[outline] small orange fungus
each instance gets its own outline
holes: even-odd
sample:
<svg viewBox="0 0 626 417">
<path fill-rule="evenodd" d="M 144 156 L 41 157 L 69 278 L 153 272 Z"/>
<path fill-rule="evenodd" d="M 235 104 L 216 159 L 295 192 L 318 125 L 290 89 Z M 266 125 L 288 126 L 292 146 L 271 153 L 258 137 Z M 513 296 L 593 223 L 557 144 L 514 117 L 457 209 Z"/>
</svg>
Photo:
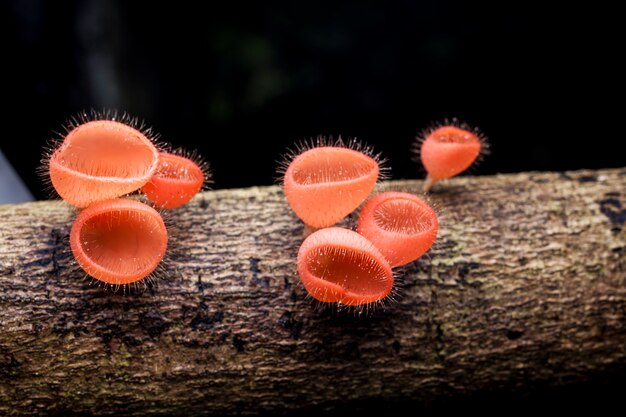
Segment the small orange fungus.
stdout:
<svg viewBox="0 0 626 417">
<path fill-rule="evenodd" d="M 148 182 L 156 170 L 158 159 L 158 151 L 149 139 L 138 130 L 123 123 L 111 120 L 96 120 L 81 124 L 69 132 L 61 144 L 52 154 L 49 161 L 49 173 L 52 184 L 63 200 L 77 207 L 85 207 L 95 202 L 113 198 L 135 191 Z"/>
<path fill-rule="evenodd" d="M 147 184 L 142 187 L 142 191 L 145 193 L 149 200 L 159 207 L 168 209 L 180 207 L 190 201 L 198 192 L 203 186 L 205 179 L 205 175 L 200 166 L 190 159 L 185 157 L 165 152 L 159 153 L 159 161 L 157 169 L 154 175 Z"/>
<path fill-rule="evenodd" d="M 417 259 L 430 249 L 436 238 L 438 230 L 438 221 L 435 212 L 425 201 L 414 195 L 400 192 L 386 192 L 375 196 L 366 203 L 360 214 L 357 231 L 376 246 L 389 262 L 392 267 L 406 264 Z"/>
<path fill-rule="evenodd" d="M 70 235 L 70 246 L 76 260 L 83 270 L 92 277 L 109 284 L 116 285 L 128 284 L 142 279 L 152 273 L 159 264 L 166 251 L 168 236 L 162 217 L 152 208 L 138 201 L 123 199 L 114 199 L 95 203 L 79 213 L 72 227 Z"/>
<path fill-rule="evenodd" d="M 367 197 L 375 186 L 380 170 L 378 162 L 373 158 L 359 151 L 343 147 L 327 146 L 322 146 L 310 149 L 295 157 L 286 170 L 284 177 L 284 191 L 289 204 L 293 210 L 307 225 L 317 228 L 332 226 L 359 206 Z"/>
<path fill-rule="evenodd" d="M 303 242 L 298 253 L 297 266 L 299 275 L 308 293 L 314 298 L 323 302 L 332 302 L 352 306 L 356 306 L 379 301 L 388 295 L 392 288 L 394 279 L 390 265 L 377 248 L 368 240 L 355 232 L 341 228 L 332 227 L 314 232 Z"/>
<path fill-rule="evenodd" d="M 427 133 L 424 138 L 419 151 L 421 160 L 428 174 L 426 182 L 424 186 L 425 191 L 429 190 L 435 182 L 457 175 L 471 166 L 478 157 L 486 144 L 484 140 L 479 134 L 468 129 L 464 126 L 446 125 L 434 129 Z"/>
</svg>

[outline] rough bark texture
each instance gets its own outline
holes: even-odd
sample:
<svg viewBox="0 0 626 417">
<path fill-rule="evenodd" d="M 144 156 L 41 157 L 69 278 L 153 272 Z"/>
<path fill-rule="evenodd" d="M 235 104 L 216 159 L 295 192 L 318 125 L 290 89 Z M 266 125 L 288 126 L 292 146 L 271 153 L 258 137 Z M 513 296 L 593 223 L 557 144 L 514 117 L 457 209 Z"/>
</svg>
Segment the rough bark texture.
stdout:
<svg viewBox="0 0 626 417">
<path fill-rule="evenodd" d="M 0 207 L 0 415 L 72 414 L 187 415 L 273 411 L 365 403 L 373 398 L 426 400 L 438 397 L 500 388 L 521 390 L 534 384 L 554 385 L 574 382 L 626 368 L 626 169 L 561 173 L 530 173 L 454 179 L 435 187 L 432 199 L 442 216 L 438 243 L 428 256 L 396 271 L 399 287 L 391 304 L 362 314 L 323 308 L 308 299 L 296 275 L 295 257 L 303 235 L 303 224 L 291 213 L 278 186 L 207 192 L 171 215 L 171 255 L 154 288 L 125 295 L 95 286 L 76 266 L 66 243 L 74 211 L 59 201 Z M 379 187 L 419 193 L 421 181 L 393 181 Z"/>
</svg>

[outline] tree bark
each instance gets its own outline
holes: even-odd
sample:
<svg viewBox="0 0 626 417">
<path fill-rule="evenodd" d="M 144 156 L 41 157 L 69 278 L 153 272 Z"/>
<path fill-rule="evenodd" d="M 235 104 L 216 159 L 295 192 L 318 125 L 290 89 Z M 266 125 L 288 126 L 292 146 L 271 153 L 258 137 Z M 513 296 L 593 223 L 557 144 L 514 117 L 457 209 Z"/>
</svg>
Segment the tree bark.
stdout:
<svg viewBox="0 0 626 417">
<path fill-rule="evenodd" d="M 341 404 L 362 405 L 375 398 L 387 401 L 425 400 L 492 389 L 522 390 L 535 384 L 557 385 L 587 380 L 590 376 L 626 370 L 626 169 L 556 173 L 529 173 L 453 179 L 435 186 L 431 199 L 440 214 L 440 233 L 435 247 L 422 259 L 396 270 L 398 285 L 392 301 L 370 311 L 334 310 L 309 300 L 297 276 L 295 260 L 305 227 L 290 210 L 279 186 L 205 192 L 187 206 L 169 213 L 170 255 L 154 284 L 144 291 L 114 292 L 94 284 L 75 264 L 67 243 L 74 211 L 67 204 L 54 201 L 0 207 L 0 415 L 86 414 L 101 415 L 189 415 L 278 412 L 300 409 L 331 409 Z M 393 181 L 381 184 L 379 190 L 401 190 L 420 194 L 421 181 Z M 354 214 L 342 224 L 352 226 L 356 218 Z"/>
</svg>

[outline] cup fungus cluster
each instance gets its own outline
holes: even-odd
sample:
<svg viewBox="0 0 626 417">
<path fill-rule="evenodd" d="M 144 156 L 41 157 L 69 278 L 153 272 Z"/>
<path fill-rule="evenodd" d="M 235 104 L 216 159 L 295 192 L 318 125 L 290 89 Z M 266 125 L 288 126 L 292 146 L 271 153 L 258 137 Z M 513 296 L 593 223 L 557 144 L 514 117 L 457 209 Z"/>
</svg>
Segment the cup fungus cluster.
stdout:
<svg viewBox="0 0 626 417">
<path fill-rule="evenodd" d="M 331 143 L 321 140 L 318 145 L 302 149 L 300 153 L 292 156 L 284 171 L 283 188 L 287 201 L 298 217 L 310 227 L 319 229 L 306 238 L 299 249 L 297 260 L 297 270 L 307 292 L 318 301 L 350 306 L 361 306 L 379 302 L 389 295 L 394 285 L 393 267 L 403 265 L 417 259 L 429 249 L 436 238 L 438 227 L 437 217 L 433 209 L 423 200 L 411 194 L 394 192 L 382 193 L 369 200 L 361 211 L 356 232 L 346 229 L 332 226 L 360 206 L 372 192 L 381 171 L 379 160 L 367 147 L 348 147 L 341 142 Z"/>
<path fill-rule="evenodd" d="M 209 175 L 206 165 L 199 159 L 179 151 L 169 152 L 157 147 L 150 131 L 137 127 L 136 122 L 125 117 L 120 120 L 113 115 L 92 114 L 72 123 L 63 139 L 50 153 L 44 165 L 51 184 L 63 200 L 80 209 L 70 232 L 70 247 L 78 263 L 87 274 L 107 284 L 120 285 L 135 283 L 153 273 L 165 255 L 169 235 L 162 217 L 156 209 L 169 209 L 183 206 L 207 183 Z M 389 295 L 394 286 L 393 268 L 412 262 L 428 251 L 436 239 L 439 225 L 436 213 L 423 198 L 403 192 L 383 192 L 371 198 L 362 206 L 355 231 L 333 226 L 367 201 L 384 169 L 380 157 L 354 140 L 347 143 L 318 137 L 317 142 L 299 146 L 283 165 L 283 188 L 287 201 L 297 216 L 314 231 L 303 242 L 297 255 L 297 269 L 303 285 L 313 298 L 322 302 L 351 306 L 361 306 L 379 302 Z M 479 131 L 454 120 L 426 131 L 417 143 L 416 151 L 428 174 L 424 187 L 425 193 L 438 181 L 456 175 L 465 170 L 487 151 L 487 142 Z M 120 197 L 139 191 L 152 206 L 137 200 Z"/>
<path fill-rule="evenodd" d="M 62 140 L 51 152 L 44 165 L 51 184 L 64 201 L 82 210 L 78 214 L 70 231 L 70 247 L 78 264 L 88 275 L 107 284 L 118 286 L 137 282 L 153 273 L 163 258 L 167 249 L 168 234 L 161 214 L 151 206 L 135 199 L 120 198 L 130 193 L 142 191 L 155 208 L 175 208 L 184 205 L 198 192 L 207 181 L 208 173 L 203 163 L 198 163 L 186 156 L 164 151 L 157 147 L 149 130 L 143 130 L 125 116 L 118 120 L 101 115 L 83 116 L 80 122 L 73 123 Z"/>
</svg>

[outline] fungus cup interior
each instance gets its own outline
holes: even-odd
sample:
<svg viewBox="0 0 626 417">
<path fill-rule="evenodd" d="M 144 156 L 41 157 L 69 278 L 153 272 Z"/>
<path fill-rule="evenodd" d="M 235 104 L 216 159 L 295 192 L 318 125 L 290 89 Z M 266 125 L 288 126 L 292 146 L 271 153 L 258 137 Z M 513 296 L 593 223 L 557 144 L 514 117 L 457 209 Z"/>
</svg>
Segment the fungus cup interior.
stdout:
<svg viewBox="0 0 626 417">
<path fill-rule="evenodd" d="M 374 301 L 384 297 L 389 290 L 388 276 L 383 266 L 370 255 L 356 250 L 327 246 L 315 249 L 307 256 L 307 267 L 313 276 L 340 287 L 343 294 L 338 300 L 346 304 L 352 304 L 359 300 Z"/>
<path fill-rule="evenodd" d="M 384 201 L 377 206 L 373 213 L 373 218 L 377 226 L 386 231 L 396 233 L 411 235 L 419 234 L 433 227 L 433 212 L 431 208 L 412 200 L 401 198 L 395 198 Z"/>
<path fill-rule="evenodd" d="M 204 176 L 202 171 L 195 162 L 185 157 L 163 152 L 159 154 L 159 162 L 155 176 L 159 180 L 172 182 L 177 184 L 180 183 L 202 184 L 203 178 Z"/>
<path fill-rule="evenodd" d="M 67 169 L 89 177 L 106 177 L 135 180 L 142 177 L 147 181 L 156 168 L 157 156 L 156 148 L 152 144 L 140 131 L 122 123 L 107 120 L 88 122 L 73 129 L 66 137 L 61 147 L 52 155 L 51 164 L 59 164 Z"/>
<path fill-rule="evenodd" d="M 346 305 L 356 306 L 381 300 L 388 295 L 393 285 L 393 275 L 389 263 L 376 247 L 364 237 L 350 230 L 333 227 L 319 230 L 307 237 L 300 248 L 298 255 L 298 271 L 301 279 L 306 289 L 315 299 L 325 302 L 336 302 Z"/>
<path fill-rule="evenodd" d="M 308 185 L 349 181 L 372 175 L 378 176 L 378 164 L 374 159 L 360 152 L 351 149 L 338 147 L 318 147 L 305 152 L 299 156 L 294 161 L 292 174 L 294 182 L 301 185 Z"/>
<path fill-rule="evenodd" d="M 125 284 L 139 280 L 152 273 L 163 257 L 167 246 L 167 233 L 161 216 L 153 209 L 140 202 L 128 200 L 99 202 L 80 213 L 72 229 L 71 238 L 72 249 L 78 262 L 89 275 L 111 284 Z"/>
<path fill-rule="evenodd" d="M 204 182 L 204 173 L 200 167 L 195 162 L 188 158 L 173 154 L 162 152 L 159 155 L 159 161 L 156 172 L 149 182 L 144 185 L 142 189 L 147 196 L 155 205 L 165 208 L 175 208 L 181 206 L 189 201 L 201 189 Z"/>
<path fill-rule="evenodd" d="M 444 126 L 436 129 L 428 136 L 440 143 L 457 144 L 480 144 L 480 141 L 477 135 L 467 130 L 459 128 L 455 126 Z"/>
</svg>

